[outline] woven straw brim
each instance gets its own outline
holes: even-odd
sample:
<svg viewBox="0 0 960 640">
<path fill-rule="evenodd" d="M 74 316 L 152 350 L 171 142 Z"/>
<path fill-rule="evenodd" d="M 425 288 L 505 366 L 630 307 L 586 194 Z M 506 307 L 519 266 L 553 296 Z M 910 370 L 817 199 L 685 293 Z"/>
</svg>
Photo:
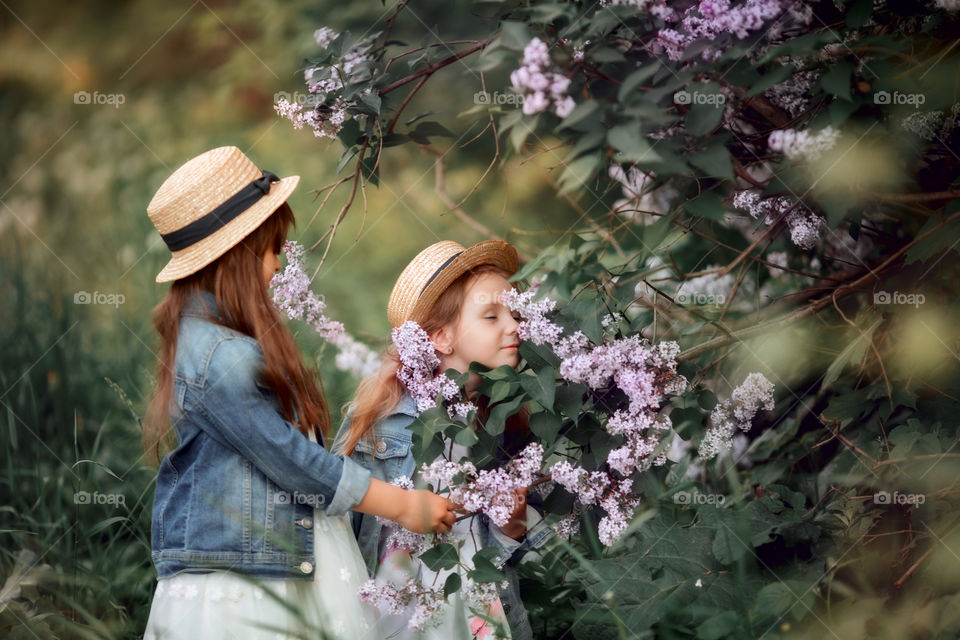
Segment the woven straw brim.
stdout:
<svg viewBox="0 0 960 640">
<path fill-rule="evenodd" d="M 160 283 L 173 281 L 195 273 L 211 263 L 235 246 L 258 227 L 279 207 L 286 201 L 299 183 L 300 176 L 288 176 L 272 184 L 269 193 L 217 231 L 184 249 L 173 252 L 171 259 L 156 277 L 156 282 Z"/>
<path fill-rule="evenodd" d="M 421 323 L 442 293 L 460 276 L 482 265 L 494 265 L 513 275 L 519 269 L 519 257 L 515 248 L 508 242 L 492 240 L 483 242 L 466 249 L 452 242 L 438 243 L 419 255 L 400 276 L 391 295 L 387 312 L 391 325 L 397 327 L 409 320 Z M 424 284 L 440 265 L 450 256 L 462 250 L 461 254 L 449 264 L 424 288 Z"/>
</svg>

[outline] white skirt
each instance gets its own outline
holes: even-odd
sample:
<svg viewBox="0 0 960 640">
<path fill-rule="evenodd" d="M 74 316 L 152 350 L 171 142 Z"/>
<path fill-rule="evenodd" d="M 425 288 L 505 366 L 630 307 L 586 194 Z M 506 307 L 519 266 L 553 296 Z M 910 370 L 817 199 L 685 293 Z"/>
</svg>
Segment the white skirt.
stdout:
<svg viewBox="0 0 960 640">
<path fill-rule="evenodd" d="M 314 509 L 314 579 L 310 581 L 279 579 L 250 579 L 231 572 L 182 573 L 158 580 L 144 636 L 144 640 L 187 639 L 272 640 L 322 637 L 342 639 L 380 640 L 383 636 L 378 627 L 376 608 L 360 602 L 357 595 L 358 588 L 367 578 L 367 572 L 346 515 L 331 517 L 321 510 Z"/>
</svg>

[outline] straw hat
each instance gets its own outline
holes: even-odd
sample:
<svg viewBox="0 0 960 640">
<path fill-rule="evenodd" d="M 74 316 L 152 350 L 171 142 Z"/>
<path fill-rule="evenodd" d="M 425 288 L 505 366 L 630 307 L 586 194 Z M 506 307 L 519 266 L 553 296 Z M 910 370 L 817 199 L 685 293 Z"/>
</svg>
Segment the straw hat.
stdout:
<svg viewBox="0 0 960 640">
<path fill-rule="evenodd" d="M 469 248 L 452 241 L 440 241 L 424 249 L 408 264 L 399 277 L 389 299 L 387 312 L 389 321 L 394 328 L 409 320 L 420 322 L 446 288 L 461 275 L 478 266 L 488 264 L 500 267 L 512 274 L 519 268 L 519 258 L 516 249 L 509 243 L 502 241 L 484 241 Z"/>
<path fill-rule="evenodd" d="M 160 187 L 147 206 L 148 216 L 172 252 L 172 258 L 156 277 L 156 282 L 169 282 L 193 274 L 220 257 L 253 231 L 281 205 L 286 201 L 299 182 L 299 176 L 291 176 L 281 179 L 267 171 L 262 171 L 236 146 L 225 146 L 208 151 L 189 160 L 175 171 Z"/>
</svg>

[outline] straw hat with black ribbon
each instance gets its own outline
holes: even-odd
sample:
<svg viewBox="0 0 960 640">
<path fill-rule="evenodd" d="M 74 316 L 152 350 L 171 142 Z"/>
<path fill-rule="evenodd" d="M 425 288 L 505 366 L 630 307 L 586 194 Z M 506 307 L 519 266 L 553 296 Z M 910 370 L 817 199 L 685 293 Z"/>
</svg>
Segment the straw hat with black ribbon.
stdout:
<svg viewBox="0 0 960 640">
<path fill-rule="evenodd" d="M 440 241 L 424 249 L 408 264 L 399 277 L 389 299 L 387 312 L 389 321 L 394 328 L 408 321 L 422 322 L 434 303 L 453 281 L 465 273 L 482 265 L 494 265 L 503 269 L 512 275 L 519 269 L 518 251 L 508 242 L 491 240 L 467 248 L 453 241 Z"/>
<path fill-rule="evenodd" d="M 226 146 L 210 150 L 189 160 L 175 171 L 159 188 L 146 208 L 149 217 L 172 253 L 172 258 L 156 277 L 156 282 L 169 282 L 191 275 L 216 260 L 250 234 L 287 200 L 299 182 L 299 175 L 280 178 L 268 171 L 262 171 L 236 146 Z"/>
</svg>

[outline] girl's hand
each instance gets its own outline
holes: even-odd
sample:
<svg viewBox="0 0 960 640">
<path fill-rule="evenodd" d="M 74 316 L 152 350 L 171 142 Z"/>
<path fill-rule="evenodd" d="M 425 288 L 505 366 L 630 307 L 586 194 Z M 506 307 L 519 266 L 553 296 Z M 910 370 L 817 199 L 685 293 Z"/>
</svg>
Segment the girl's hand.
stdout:
<svg viewBox="0 0 960 640">
<path fill-rule="evenodd" d="M 516 540 L 522 537 L 526 532 L 526 506 L 527 488 L 518 489 L 513 492 L 514 508 L 508 522 L 501 530 L 504 534 Z"/>
<path fill-rule="evenodd" d="M 397 519 L 398 524 L 415 533 L 448 533 L 456 519 L 455 509 L 459 507 L 447 498 L 425 489 L 406 491 L 406 502 L 405 507 Z"/>
</svg>

